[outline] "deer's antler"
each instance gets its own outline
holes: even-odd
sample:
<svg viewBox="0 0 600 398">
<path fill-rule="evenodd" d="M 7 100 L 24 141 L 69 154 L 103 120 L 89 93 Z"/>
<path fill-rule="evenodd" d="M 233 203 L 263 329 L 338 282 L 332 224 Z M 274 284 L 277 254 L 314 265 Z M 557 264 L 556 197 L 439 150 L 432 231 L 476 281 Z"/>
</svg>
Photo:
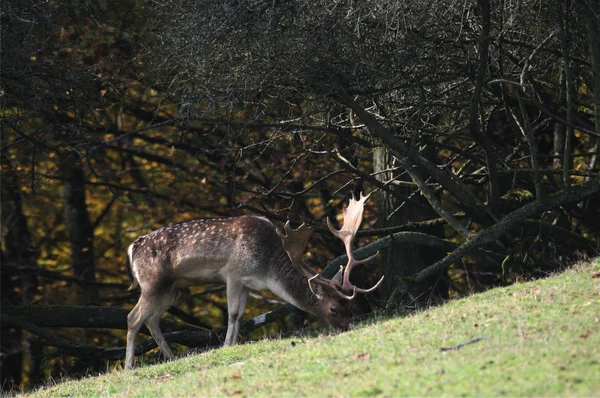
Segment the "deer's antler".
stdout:
<svg viewBox="0 0 600 398">
<path fill-rule="evenodd" d="M 361 192 L 358 201 L 353 196 L 348 205 L 344 210 L 344 220 L 341 229 L 337 230 L 332 226 L 328 217 L 327 224 L 332 234 L 341 240 L 344 244 L 348 258 L 348 262 L 342 274 L 342 268 L 336 275 L 333 280 L 342 279 L 341 288 L 346 291 L 353 290 L 359 293 L 367 293 L 372 291 L 380 285 L 384 278 L 384 276 L 372 287 L 368 289 L 360 289 L 350 283 L 350 274 L 354 266 L 365 263 L 376 257 L 378 253 L 361 260 L 355 260 L 352 250 L 353 242 L 363 217 L 364 205 L 370 194 L 365 196 Z"/>
<path fill-rule="evenodd" d="M 304 250 L 312 233 L 311 229 L 303 224 L 297 229 L 290 228 L 289 221 L 284 225 L 284 233 L 277 228 L 277 233 L 282 240 L 283 246 L 289 257 L 294 268 L 308 279 L 309 287 L 314 294 L 318 296 L 311 283 L 318 283 L 330 286 L 342 297 L 349 300 L 353 299 L 356 293 L 368 293 L 377 288 L 383 280 L 383 276 L 373 287 L 366 289 L 360 289 L 350 283 L 350 273 L 355 265 L 365 263 L 376 257 L 378 253 L 362 260 L 355 260 L 352 251 L 353 242 L 363 217 L 364 204 L 370 195 L 365 196 L 361 193 L 358 200 L 352 198 L 349 204 L 344 210 L 344 220 L 342 228 L 338 230 L 332 227 L 329 218 L 326 223 L 333 235 L 343 241 L 348 259 L 346 267 L 340 266 L 340 269 L 331 280 L 321 276 L 302 261 Z M 352 295 L 346 295 L 348 291 L 352 291 Z"/>
<path fill-rule="evenodd" d="M 334 280 L 329 280 L 321 276 L 314 270 L 307 265 L 302 260 L 303 254 L 307 243 L 312 233 L 312 229 L 303 224 L 297 229 L 290 228 L 289 221 L 284 225 L 284 233 L 278 228 L 276 231 L 282 241 L 283 246 L 291 261 L 293 266 L 297 271 L 308 279 L 309 288 L 316 296 L 321 297 L 313 288 L 312 282 L 330 286 L 335 290 L 338 295 L 347 300 L 352 300 L 355 295 L 355 291 L 351 296 L 347 295 L 341 291 L 341 284 L 338 285 Z"/>
<path fill-rule="evenodd" d="M 309 267 L 302 261 L 303 254 L 309 239 L 312 234 L 312 229 L 303 223 L 299 228 L 295 229 L 290 227 L 290 223 L 288 220 L 284 227 L 284 233 L 278 227 L 276 231 L 282 241 L 283 246 L 296 270 L 309 279 L 312 279 L 318 273 Z"/>
</svg>

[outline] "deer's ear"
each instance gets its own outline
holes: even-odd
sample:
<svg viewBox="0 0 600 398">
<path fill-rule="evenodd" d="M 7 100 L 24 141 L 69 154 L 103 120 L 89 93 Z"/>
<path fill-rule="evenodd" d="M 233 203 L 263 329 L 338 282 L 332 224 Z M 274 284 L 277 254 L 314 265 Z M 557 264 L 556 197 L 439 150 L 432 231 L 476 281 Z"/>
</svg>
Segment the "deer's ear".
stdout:
<svg viewBox="0 0 600 398">
<path fill-rule="evenodd" d="M 311 289 L 316 296 L 321 299 L 322 298 L 324 297 L 324 290 L 322 285 L 318 283 L 314 283 L 316 284 L 313 284 Z"/>
<path fill-rule="evenodd" d="M 340 266 L 340 268 L 336 274 L 332 279 L 333 283 L 340 288 L 343 286 L 343 277 L 344 267 L 342 266 Z"/>
</svg>

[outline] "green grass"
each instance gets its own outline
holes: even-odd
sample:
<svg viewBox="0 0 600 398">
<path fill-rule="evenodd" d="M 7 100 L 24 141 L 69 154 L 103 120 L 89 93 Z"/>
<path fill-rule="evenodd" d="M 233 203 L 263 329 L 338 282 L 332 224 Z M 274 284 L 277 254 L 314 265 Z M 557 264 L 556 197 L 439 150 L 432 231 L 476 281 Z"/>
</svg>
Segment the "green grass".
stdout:
<svg viewBox="0 0 600 398">
<path fill-rule="evenodd" d="M 269 340 L 212 351 L 153 366 L 140 367 L 130 372 L 118 371 L 77 381 L 66 381 L 31 394 L 31 396 L 139 396 L 377 396 L 600 396 L 600 258 L 546 279 L 491 290 L 404 318 L 375 319 L 344 334 Z M 481 337 L 485 339 L 448 351 L 440 350 Z"/>
</svg>

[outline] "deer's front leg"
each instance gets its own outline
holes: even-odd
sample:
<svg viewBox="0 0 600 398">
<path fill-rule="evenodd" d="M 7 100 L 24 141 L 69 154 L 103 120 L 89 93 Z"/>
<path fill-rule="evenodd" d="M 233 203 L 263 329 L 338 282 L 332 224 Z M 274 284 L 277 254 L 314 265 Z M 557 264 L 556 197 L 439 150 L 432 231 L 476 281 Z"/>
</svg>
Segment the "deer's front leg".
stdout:
<svg viewBox="0 0 600 398">
<path fill-rule="evenodd" d="M 228 346 L 237 344 L 241 319 L 245 310 L 249 291 L 243 285 L 241 281 L 237 278 L 233 278 L 229 277 L 227 283 L 227 295 L 228 317 L 228 327 L 224 345 Z"/>
</svg>

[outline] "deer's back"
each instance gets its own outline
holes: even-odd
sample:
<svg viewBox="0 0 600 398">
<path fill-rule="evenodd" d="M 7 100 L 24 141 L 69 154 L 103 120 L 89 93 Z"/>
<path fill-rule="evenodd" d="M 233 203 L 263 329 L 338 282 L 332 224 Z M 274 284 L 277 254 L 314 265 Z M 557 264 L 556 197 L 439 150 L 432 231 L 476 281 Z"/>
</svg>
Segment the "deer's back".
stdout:
<svg viewBox="0 0 600 398">
<path fill-rule="evenodd" d="M 130 246 L 129 251 L 133 274 L 143 289 L 157 280 L 174 283 L 178 287 L 216 282 L 225 283 L 229 273 L 234 272 L 241 277 L 251 276 L 257 280 L 268 274 L 270 259 L 281 256 L 283 249 L 280 240 L 275 231 L 275 226 L 267 218 L 256 216 L 241 216 L 230 218 L 196 219 L 163 227 L 139 238 Z"/>
</svg>

